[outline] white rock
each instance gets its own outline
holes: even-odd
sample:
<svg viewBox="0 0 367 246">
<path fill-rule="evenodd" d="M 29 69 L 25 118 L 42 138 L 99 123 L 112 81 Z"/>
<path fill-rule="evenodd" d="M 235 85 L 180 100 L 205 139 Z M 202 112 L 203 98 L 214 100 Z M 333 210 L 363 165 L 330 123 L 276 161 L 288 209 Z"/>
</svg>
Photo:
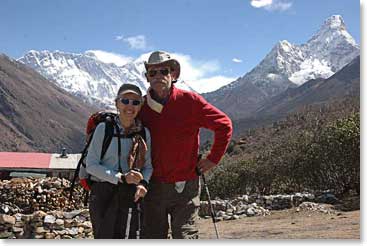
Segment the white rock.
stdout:
<svg viewBox="0 0 367 246">
<path fill-rule="evenodd" d="M 44 219 L 44 223 L 54 224 L 56 222 L 56 218 L 52 215 L 46 215 Z"/>
<path fill-rule="evenodd" d="M 255 209 L 251 207 L 249 208 L 248 208 L 246 212 L 247 216 L 254 216 L 255 214 Z"/>
<path fill-rule="evenodd" d="M 56 219 L 56 221 L 55 221 L 57 225 L 61 225 L 59 226 L 64 225 L 64 220 L 60 219 Z"/>
</svg>

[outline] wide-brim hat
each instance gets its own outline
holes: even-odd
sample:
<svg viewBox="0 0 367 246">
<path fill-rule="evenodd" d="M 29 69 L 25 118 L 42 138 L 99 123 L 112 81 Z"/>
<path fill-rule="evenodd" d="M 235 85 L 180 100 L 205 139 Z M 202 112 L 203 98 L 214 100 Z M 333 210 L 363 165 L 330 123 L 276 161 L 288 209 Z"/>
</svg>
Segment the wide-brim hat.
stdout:
<svg viewBox="0 0 367 246">
<path fill-rule="evenodd" d="M 148 62 L 144 62 L 144 64 L 147 71 L 148 69 L 148 67 L 154 65 L 163 64 L 168 63 L 171 68 L 171 72 L 176 80 L 179 78 L 180 74 L 180 66 L 179 62 L 175 59 L 171 58 L 170 54 L 164 51 L 154 51 L 149 57 Z"/>
</svg>

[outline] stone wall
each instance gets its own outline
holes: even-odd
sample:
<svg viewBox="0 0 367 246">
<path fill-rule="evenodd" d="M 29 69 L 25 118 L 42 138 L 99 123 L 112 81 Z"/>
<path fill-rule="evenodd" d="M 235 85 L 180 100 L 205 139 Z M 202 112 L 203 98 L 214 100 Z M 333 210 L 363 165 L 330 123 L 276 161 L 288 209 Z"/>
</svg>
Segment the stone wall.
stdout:
<svg viewBox="0 0 367 246">
<path fill-rule="evenodd" d="M 83 192 L 80 186 L 76 185 L 75 191 L 73 194 L 72 200 L 69 200 L 69 188 L 71 184 L 69 180 L 55 177 L 50 177 L 46 178 L 14 178 L 10 180 L 0 180 L 0 213 L 12 214 L 17 213 L 31 214 L 32 213 L 39 210 L 46 211 L 60 210 L 69 211 L 77 209 L 83 206 Z"/>
<path fill-rule="evenodd" d="M 270 210 L 276 210 L 287 209 L 298 206 L 304 202 L 310 202 L 315 201 L 315 196 L 309 193 L 298 193 L 290 195 L 275 195 L 263 196 L 255 194 L 253 195 L 247 195 L 239 196 L 232 200 L 213 199 L 212 203 L 213 207 L 216 213 L 217 220 L 223 220 L 238 219 L 243 217 L 259 215 L 260 216 L 264 216 L 270 214 Z M 200 210 L 199 215 L 206 218 L 210 215 L 210 209 L 208 201 L 202 201 Z"/>
<path fill-rule="evenodd" d="M 69 190 L 70 184 L 69 180 L 54 177 L 40 179 L 16 178 L 9 180 L 0 180 L 0 238 L 43 238 L 47 239 L 88 238 L 93 238 L 92 227 L 89 216 L 89 212 L 87 208 L 83 207 L 83 198 L 81 188 L 77 188 L 71 201 L 69 201 Z M 272 210 L 286 209 L 299 206 L 301 203 L 306 208 L 317 208 L 319 207 L 311 202 L 333 203 L 337 200 L 332 194 L 328 193 L 317 196 L 307 193 L 298 193 L 290 195 L 271 195 L 267 196 L 253 195 L 244 195 L 230 200 L 214 199 L 212 202 L 217 220 L 229 220 L 238 219 L 251 216 L 264 216 L 269 215 Z M 210 218 L 210 210 L 208 201 L 201 201 L 201 205 L 199 215 L 203 218 Z"/>
<path fill-rule="evenodd" d="M 76 210 L 69 212 L 55 211 L 49 212 L 37 211 L 31 214 L 22 214 L 18 213 L 13 215 L 0 214 L 0 238 L 19 239 L 70 239 L 93 238 L 92 225 L 89 216 L 89 212 L 86 208 L 82 210 Z"/>
</svg>

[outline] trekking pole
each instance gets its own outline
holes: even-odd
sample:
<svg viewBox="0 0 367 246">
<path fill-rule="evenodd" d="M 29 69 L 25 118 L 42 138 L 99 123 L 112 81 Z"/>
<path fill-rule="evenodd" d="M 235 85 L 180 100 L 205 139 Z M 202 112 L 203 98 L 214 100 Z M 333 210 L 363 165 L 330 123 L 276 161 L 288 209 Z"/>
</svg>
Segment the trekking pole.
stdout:
<svg viewBox="0 0 367 246">
<path fill-rule="evenodd" d="M 137 205 L 137 211 L 138 223 L 138 227 L 136 233 L 136 239 L 140 239 L 141 225 L 141 211 L 140 202 L 138 202 Z"/>
<path fill-rule="evenodd" d="M 132 209 L 130 206 L 127 219 L 127 221 L 125 235 L 125 239 L 128 239 L 129 237 L 130 230 L 130 226 L 132 214 Z"/>
<path fill-rule="evenodd" d="M 197 166 L 196 169 L 195 169 L 198 176 L 201 176 L 202 180 L 203 180 L 204 188 L 206 192 L 208 199 L 209 206 L 211 215 L 215 230 L 217 239 L 219 239 L 219 237 L 218 228 L 217 230 L 215 215 L 213 206 L 211 202 L 211 199 L 209 189 L 207 184 L 206 181 L 204 173 L 201 172 Z M 200 160 L 202 155 L 200 154 L 198 158 Z"/>
</svg>

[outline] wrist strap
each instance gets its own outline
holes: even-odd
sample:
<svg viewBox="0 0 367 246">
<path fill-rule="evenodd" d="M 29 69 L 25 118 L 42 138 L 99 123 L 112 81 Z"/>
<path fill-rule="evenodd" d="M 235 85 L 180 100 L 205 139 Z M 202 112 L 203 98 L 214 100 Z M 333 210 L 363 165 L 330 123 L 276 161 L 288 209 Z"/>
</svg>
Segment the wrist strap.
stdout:
<svg viewBox="0 0 367 246">
<path fill-rule="evenodd" d="M 139 183 L 139 185 L 143 185 L 148 191 L 148 182 L 146 180 L 142 179 Z"/>
<path fill-rule="evenodd" d="M 123 184 L 127 182 L 126 181 L 124 174 L 123 173 L 120 177 L 119 181 Z"/>
</svg>

